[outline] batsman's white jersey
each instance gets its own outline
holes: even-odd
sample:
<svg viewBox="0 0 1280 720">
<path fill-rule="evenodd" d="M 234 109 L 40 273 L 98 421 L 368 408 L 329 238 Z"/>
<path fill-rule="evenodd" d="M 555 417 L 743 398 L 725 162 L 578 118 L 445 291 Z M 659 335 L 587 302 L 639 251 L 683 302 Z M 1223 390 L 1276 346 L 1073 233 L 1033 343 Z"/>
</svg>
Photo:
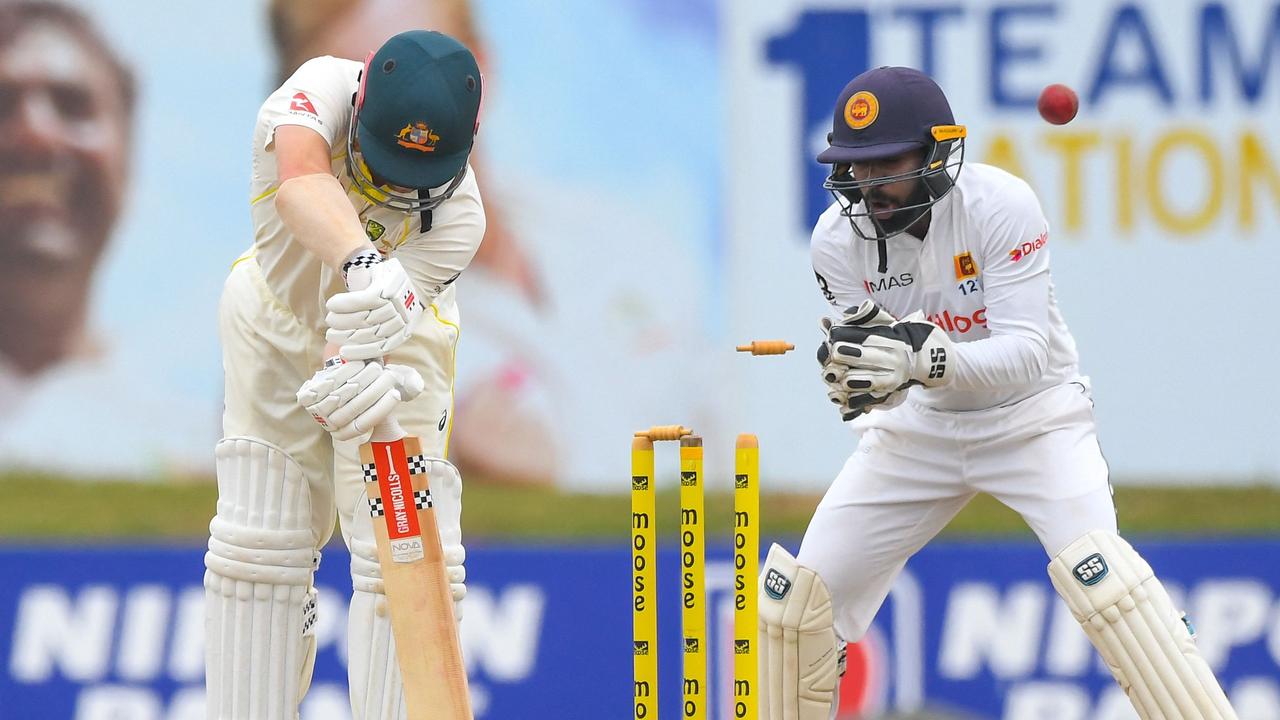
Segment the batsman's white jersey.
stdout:
<svg viewBox="0 0 1280 720">
<path fill-rule="evenodd" d="M 450 199 L 430 213 L 430 233 L 423 232 L 423 214 L 408 214 L 378 206 L 351 189 L 351 178 L 346 169 L 346 146 L 352 103 L 362 65 L 358 62 L 323 56 L 304 63 L 289 80 L 266 100 L 259 113 L 254 130 L 251 187 L 255 256 L 270 289 L 307 327 L 323 332 L 324 301 L 345 289 L 337 272 L 325 266 L 292 237 L 275 210 L 273 200 L 278 184 L 275 160 L 272 156 L 274 132 L 280 125 L 298 125 L 312 129 L 325 138 L 331 148 L 332 172 L 342 182 L 370 240 L 385 255 L 392 254 L 402 262 L 417 291 L 427 298 L 436 297 L 466 268 L 479 246 L 484 228 L 483 210 L 474 174 L 469 167 L 466 179 Z"/>
<path fill-rule="evenodd" d="M 954 189 L 933 207 L 929 230 L 924 241 L 905 233 L 887 240 L 887 272 L 879 273 L 877 245 L 857 236 L 835 204 L 820 217 L 813 234 L 812 252 L 820 289 L 837 310 L 852 307 L 869 297 L 899 318 L 919 309 L 955 341 L 956 375 L 951 385 L 933 389 L 913 387 L 901 407 L 867 413 L 854 422 L 865 431 L 858 446 L 826 494 L 808 528 L 798 556 L 799 563 L 817 571 L 831 591 L 836 631 L 849 642 L 862 637 L 905 561 L 943 527 L 977 491 L 990 493 L 1021 514 L 1052 556 L 1090 530 L 1116 530 L 1106 464 L 1098 445 L 1087 379 L 1079 376 L 1075 346 L 1054 300 L 1049 271 L 1049 228 L 1034 194 L 1023 181 L 997 168 L 966 162 Z"/>
<path fill-rule="evenodd" d="M 419 397 L 400 406 L 396 416 L 409 433 L 420 438 L 426 455 L 445 458 L 451 422 L 455 348 L 460 328 L 453 281 L 466 268 L 478 248 L 485 229 L 484 211 L 472 170 L 452 197 L 428 214 L 407 214 L 375 205 L 352 188 L 346 165 L 346 140 L 361 63 L 322 56 L 307 62 L 262 104 L 255 125 L 252 150 L 251 209 L 254 231 L 253 248 L 236 263 L 223 293 L 220 322 L 226 374 L 225 434 L 267 438 L 300 463 L 311 486 L 316 537 L 322 544 L 330 535 L 335 501 L 345 535 L 362 486 L 354 443 L 333 442 L 294 400 L 297 389 L 319 368 L 324 348 L 325 300 L 344 289 L 341 278 L 293 238 L 275 210 L 274 198 L 278 183 L 273 143 L 276 127 L 298 124 L 318 132 L 331 146 L 332 171 L 342 184 L 370 240 L 383 255 L 398 258 L 429 308 L 413 337 L 388 357 L 389 362 L 411 365 L 422 374 L 426 387 Z M 429 233 L 422 224 L 429 217 Z M 280 362 L 263 362 L 273 356 Z"/>
</svg>

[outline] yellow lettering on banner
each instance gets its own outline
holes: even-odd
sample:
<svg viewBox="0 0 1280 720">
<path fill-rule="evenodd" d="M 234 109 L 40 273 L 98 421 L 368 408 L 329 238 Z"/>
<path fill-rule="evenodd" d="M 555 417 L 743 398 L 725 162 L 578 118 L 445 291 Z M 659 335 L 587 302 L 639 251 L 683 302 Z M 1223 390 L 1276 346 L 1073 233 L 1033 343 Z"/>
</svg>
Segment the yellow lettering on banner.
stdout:
<svg viewBox="0 0 1280 720">
<path fill-rule="evenodd" d="M 1097 147 L 1101 142 L 1100 132 L 1092 131 L 1082 132 L 1057 132 L 1045 136 L 1044 141 L 1047 146 L 1061 155 L 1063 166 L 1063 194 L 1062 205 L 1064 213 L 1064 228 L 1069 231 L 1081 229 L 1084 224 L 1082 159 L 1086 153 Z"/>
<path fill-rule="evenodd" d="M 1221 212 L 1224 194 L 1224 176 L 1222 158 L 1208 134 L 1187 128 L 1179 128 L 1159 137 L 1152 148 L 1146 167 L 1145 185 L 1153 216 L 1161 228 L 1177 234 L 1188 235 L 1199 233 L 1207 228 Z M 1180 182 L 1164 182 L 1164 166 L 1170 155 L 1183 148 L 1199 154 L 1202 159 L 1208 190 L 1200 206 L 1189 211 L 1179 211 L 1166 201 L 1171 194 L 1181 194 L 1186 186 Z"/>
<path fill-rule="evenodd" d="M 1023 171 L 1055 173 L 1062 187 L 1059 208 L 1050 219 L 1053 225 L 1082 239 L 1087 228 L 1126 243 L 1141 225 L 1159 237 L 1178 241 L 1209 240 L 1217 228 L 1240 231 L 1235 234 L 1245 240 L 1257 235 L 1261 223 L 1280 219 L 1280 154 L 1268 134 L 1254 129 L 1180 125 L 1153 129 L 1149 132 L 1051 129 L 1025 135 L 1005 129 L 994 131 L 983 162 L 1004 168 L 1035 186 L 1037 178 Z M 1108 177 L 1089 171 L 1101 162 L 1114 174 Z M 1044 150 L 1061 158 L 1057 165 L 1043 162 Z M 1110 204 L 1097 196 L 1110 192 Z"/>
<path fill-rule="evenodd" d="M 1245 229 L 1255 228 L 1254 186 L 1259 180 L 1263 181 L 1270 190 L 1275 205 L 1280 206 L 1280 175 L 1262 140 L 1253 131 L 1246 131 L 1241 135 L 1239 143 L 1240 156 L 1237 165 L 1239 169 L 1239 186 L 1237 194 L 1239 198 L 1238 219 L 1240 226 Z"/>
<path fill-rule="evenodd" d="M 1003 169 L 1030 182 L 1029 178 L 1024 171 L 1014 141 L 1006 134 L 996 132 L 988 148 L 983 162 Z"/>
<path fill-rule="evenodd" d="M 1114 194 L 1116 206 L 1115 210 L 1116 214 L 1115 222 L 1122 238 L 1131 240 L 1135 222 L 1134 195 L 1133 183 L 1129 180 L 1134 176 L 1133 165 L 1133 140 L 1128 134 L 1121 134 L 1115 140 L 1115 183 Z"/>
</svg>

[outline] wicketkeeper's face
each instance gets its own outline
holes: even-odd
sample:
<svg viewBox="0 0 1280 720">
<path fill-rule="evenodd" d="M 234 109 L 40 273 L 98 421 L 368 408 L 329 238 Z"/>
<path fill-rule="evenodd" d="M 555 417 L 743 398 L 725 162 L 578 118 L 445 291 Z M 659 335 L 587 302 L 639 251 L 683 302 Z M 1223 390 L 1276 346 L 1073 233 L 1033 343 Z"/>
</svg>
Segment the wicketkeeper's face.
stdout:
<svg viewBox="0 0 1280 720">
<path fill-rule="evenodd" d="M 913 151 L 884 159 L 851 164 L 851 174 L 855 181 L 869 184 L 861 189 L 869 213 L 879 222 L 886 223 L 903 207 L 918 202 L 917 198 L 923 183 L 918 176 L 880 184 L 875 181 L 920 171 L 923 161 L 923 151 Z"/>
</svg>

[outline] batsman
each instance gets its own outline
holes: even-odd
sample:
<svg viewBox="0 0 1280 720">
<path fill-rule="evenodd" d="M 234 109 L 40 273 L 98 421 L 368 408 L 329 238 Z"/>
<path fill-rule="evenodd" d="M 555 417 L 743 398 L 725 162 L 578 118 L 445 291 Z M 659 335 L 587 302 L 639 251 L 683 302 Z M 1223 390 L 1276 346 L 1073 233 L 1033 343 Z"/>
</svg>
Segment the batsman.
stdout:
<svg viewBox="0 0 1280 720">
<path fill-rule="evenodd" d="M 1076 346 L 1055 300 L 1050 271 L 1051 232 L 1035 194 L 1024 180 L 992 166 L 963 162 L 967 129 L 956 123 L 944 92 L 925 74 L 903 67 L 877 67 L 857 76 L 843 88 L 835 107 L 833 128 L 818 161 L 832 168 L 824 185 L 835 197 L 812 231 L 811 254 L 819 288 L 836 312 L 824 320 L 818 358 L 830 400 L 862 430 L 861 440 L 816 509 L 795 558 L 777 544 L 770 549 L 759 583 L 762 716 L 774 720 L 826 720 L 835 716 L 845 643 L 861 640 L 907 559 L 941 530 L 976 493 L 988 493 L 1021 515 L 1045 547 L 1050 580 L 1144 720 L 1236 718 L 1219 684 L 1196 648 L 1192 626 L 1174 604 L 1146 561 L 1119 535 L 1107 467 L 1097 439 L 1089 379 L 1080 372 Z"/>
<path fill-rule="evenodd" d="M 353 587 L 346 638 L 353 720 L 394 720 L 405 717 L 405 706 L 358 448 L 391 413 L 410 435 L 419 437 L 424 457 L 415 465 L 427 471 L 453 602 L 460 603 L 466 593 L 460 525 L 461 479 L 446 458 L 451 421 L 455 347 L 460 329 L 453 282 L 469 264 L 485 232 L 484 212 L 469 158 L 477 128 L 482 78 L 471 50 L 437 32 L 411 31 L 393 36 L 363 63 L 326 56 L 308 61 L 261 105 L 253 133 L 250 203 L 255 242 L 233 265 L 218 308 L 225 377 L 224 437 L 216 447 L 218 501 L 205 561 L 207 707 L 210 720 L 294 720 L 310 683 L 314 659 L 317 600 L 313 577 L 337 517 L 350 554 Z"/>
</svg>

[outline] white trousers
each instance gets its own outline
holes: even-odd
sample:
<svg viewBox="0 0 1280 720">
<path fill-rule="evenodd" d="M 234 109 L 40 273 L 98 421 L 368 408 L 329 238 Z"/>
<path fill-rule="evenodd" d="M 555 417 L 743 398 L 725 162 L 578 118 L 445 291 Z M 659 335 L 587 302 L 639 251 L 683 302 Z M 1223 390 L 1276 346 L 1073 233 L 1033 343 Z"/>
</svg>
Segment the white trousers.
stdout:
<svg viewBox="0 0 1280 720">
<path fill-rule="evenodd" d="M 325 342 L 323 333 L 306 327 L 270 291 L 255 260 L 249 255 L 237 261 L 226 282 L 218 311 L 225 380 L 224 436 L 252 436 L 279 446 L 301 465 L 309 485 L 312 510 L 312 530 L 319 548 L 332 536 L 335 510 L 347 545 L 353 533 L 372 544 L 372 530 L 367 506 L 360 506 L 364 481 L 358 459 L 358 442 L 335 442 L 296 401 L 296 390 L 321 367 Z M 398 405 L 395 416 L 410 434 L 419 438 L 425 455 L 446 459 L 453 412 L 454 355 L 459 329 L 454 290 L 451 285 L 436 299 L 411 338 L 388 357 L 389 362 L 409 365 L 421 372 L 426 388 L 415 400 Z"/>
<path fill-rule="evenodd" d="M 836 632 L 848 642 L 861 640 L 906 560 L 934 536 L 980 491 L 990 494 L 1022 516 L 1051 557 L 1090 530 L 1116 531 L 1116 519 L 1107 468 L 1097 441 L 1091 399 L 1083 383 L 1059 385 L 1008 407 L 968 412 L 937 411 L 909 401 L 891 411 L 874 412 L 867 416 L 868 429 L 819 505 L 807 529 L 797 559 L 820 575 L 832 595 Z"/>
</svg>

